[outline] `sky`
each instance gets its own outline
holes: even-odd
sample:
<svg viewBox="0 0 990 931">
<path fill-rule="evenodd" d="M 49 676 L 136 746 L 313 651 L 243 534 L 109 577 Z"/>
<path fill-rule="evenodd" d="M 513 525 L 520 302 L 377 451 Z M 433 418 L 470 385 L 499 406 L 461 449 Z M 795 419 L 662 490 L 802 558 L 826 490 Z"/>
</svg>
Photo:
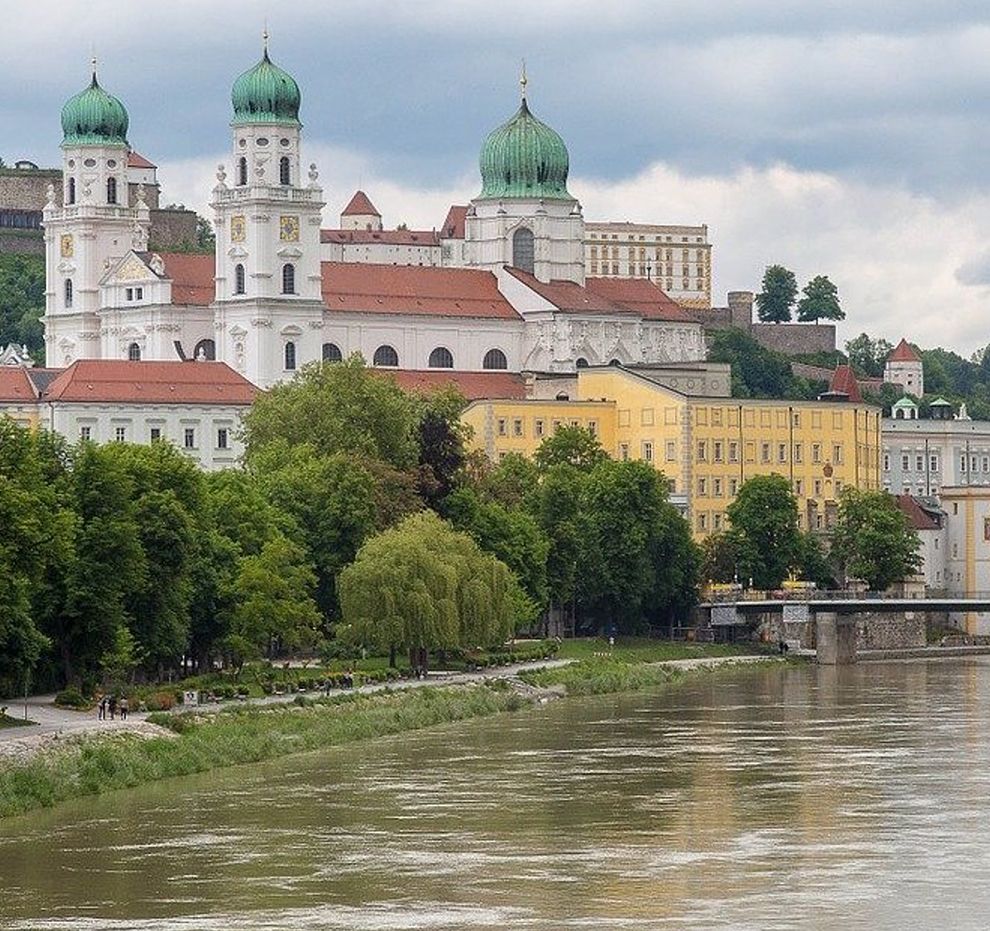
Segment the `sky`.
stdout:
<svg viewBox="0 0 990 931">
<path fill-rule="evenodd" d="M 327 200 L 323 222 L 329 227 L 356 188 L 365 189 L 390 226 L 438 227 L 450 203 L 464 203 L 480 190 L 476 157 L 485 135 L 517 109 L 520 60 L 526 59 L 530 108 L 563 135 L 571 157 L 570 191 L 581 201 L 587 220 L 707 224 L 713 249 L 715 303 L 723 305 L 726 290 L 758 290 L 764 267 L 777 262 L 795 270 L 799 282 L 827 273 L 837 285 L 848 320 L 840 326 L 840 342 L 862 332 L 972 354 L 990 342 L 990 3 L 980 0 L 699 0 L 686 5 L 640 0 L 311 0 L 176 0 L 155 4 L 121 0 L 36 0 L 4 4 L 3 52 L 0 61 L 0 157 L 58 165 L 61 104 L 88 82 L 90 57 L 96 52 L 101 82 L 130 111 L 130 144 L 157 164 L 165 202 L 181 202 L 205 214 L 218 163 L 230 164 L 230 85 L 258 60 L 266 22 L 273 60 L 295 76 L 303 92 L 304 162 L 316 161 Z"/>
</svg>

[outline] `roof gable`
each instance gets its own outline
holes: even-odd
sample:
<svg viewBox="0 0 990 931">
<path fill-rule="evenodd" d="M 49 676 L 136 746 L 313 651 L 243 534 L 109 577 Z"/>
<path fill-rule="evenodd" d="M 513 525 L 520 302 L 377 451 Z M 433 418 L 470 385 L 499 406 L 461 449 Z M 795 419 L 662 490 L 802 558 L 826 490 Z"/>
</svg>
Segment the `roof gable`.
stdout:
<svg viewBox="0 0 990 931">
<path fill-rule="evenodd" d="M 37 401 L 38 396 L 28 375 L 28 368 L 18 365 L 0 366 L 0 402 L 30 402 Z"/>
<path fill-rule="evenodd" d="M 215 287 L 215 258 L 213 254 L 176 253 L 160 253 L 164 271 L 163 276 L 172 281 L 172 304 L 202 306 L 208 306 L 214 301 Z"/>
<path fill-rule="evenodd" d="M 341 216 L 370 216 L 381 217 L 381 215 L 374 206 L 366 194 L 361 190 L 357 190 L 351 199 L 342 211 Z"/>
<path fill-rule="evenodd" d="M 887 362 L 922 362 L 921 358 L 912 346 L 903 337 L 887 358 Z"/>
<path fill-rule="evenodd" d="M 467 205 L 451 205 L 441 227 L 441 237 L 448 239 L 465 239 L 465 231 L 466 217 L 468 209 Z"/>
</svg>

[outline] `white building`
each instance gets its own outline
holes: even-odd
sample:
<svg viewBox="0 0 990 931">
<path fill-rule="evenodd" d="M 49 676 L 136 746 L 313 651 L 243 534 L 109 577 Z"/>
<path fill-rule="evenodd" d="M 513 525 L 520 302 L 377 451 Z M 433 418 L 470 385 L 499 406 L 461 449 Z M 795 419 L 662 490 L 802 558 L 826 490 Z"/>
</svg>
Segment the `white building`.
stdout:
<svg viewBox="0 0 990 931">
<path fill-rule="evenodd" d="M 900 385 L 906 393 L 919 398 L 924 395 L 924 377 L 922 360 L 917 351 L 903 338 L 887 357 L 884 369 L 884 382 Z"/>
<path fill-rule="evenodd" d="M 702 326 L 648 277 L 624 279 L 585 275 L 585 226 L 580 206 L 567 190 L 569 155 L 561 137 L 533 115 L 524 96 L 516 114 L 487 137 L 481 156 L 482 191 L 465 209 L 452 208 L 439 232 L 384 231 L 378 211 L 361 191 L 344 210 L 339 230 L 321 230 L 323 198 L 315 165 L 303 172 L 301 156 L 300 91 L 292 77 L 271 62 L 266 47 L 262 60 L 234 81 L 230 170 L 220 165 L 212 193 L 216 239 L 215 256 L 150 253 L 147 248 L 148 210 L 138 186 L 132 200 L 126 181 L 128 116 L 122 104 L 103 90 L 96 79 L 65 105 L 62 115 L 66 194 L 63 208 L 51 196 L 44 217 L 47 257 L 46 357 L 49 367 L 65 367 L 80 359 L 174 360 L 184 358 L 224 361 L 254 385 L 265 387 L 289 376 L 302 364 L 360 353 L 373 365 L 409 371 L 573 371 L 582 364 L 679 362 L 704 359 Z"/>
</svg>

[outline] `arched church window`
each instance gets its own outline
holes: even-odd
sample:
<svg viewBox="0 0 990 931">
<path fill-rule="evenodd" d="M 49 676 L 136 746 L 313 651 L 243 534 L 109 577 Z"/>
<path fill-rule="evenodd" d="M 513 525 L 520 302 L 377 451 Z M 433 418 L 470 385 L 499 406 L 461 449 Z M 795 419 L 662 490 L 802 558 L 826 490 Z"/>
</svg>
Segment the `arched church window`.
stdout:
<svg viewBox="0 0 990 931">
<path fill-rule="evenodd" d="M 322 360 L 326 362 L 341 362 L 343 359 L 341 350 L 335 343 L 324 343 L 322 347 Z"/>
<path fill-rule="evenodd" d="M 141 361 L 141 350 L 139 344 L 135 342 L 131 342 L 128 347 L 128 361 Z"/>
<path fill-rule="evenodd" d="M 117 180 L 114 176 L 107 179 L 107 204 L 117 204 Z"/>
<path fill-rule="evenodd" d="M 284 366 L 285 370 L 291 371 L 296 369 L 296 347 L 294 342 L 290 341 L 285 344 L 284 351 Z"/>
<path fill-rule="evenodd" d="M 588 359 L 581 357 L 576 360 L 576 368 L 585 368 L 589 366 Z"/>
<path fill-rule="evenodd" d="M 620 359 L 614 358 L 607 363 L 611 366 L 621 367 L 622 363 Z"/>
<path fill-rule="evenodd" d="M 238 263 L 235 267 L 235 286 L 234 290 L 235 294 L 245 294 L 245 272 L 243 264 Z"/>
<path fill-rule="evenodd" d="M 238 185 L 243 186 L 247 185 L 248 166 L 246 157 L 243 156 L 238 159 Z"/>
<path fill-rule="evenodd" d="M 214 361 L 216 358 L 216 350 L 214 340 L 207 338 L 198 342 L 194 348 L 193 356 L 196 361 Z"/>
<path fill-rule="evenodd" d="M 453 357 L 451 352 L 445 347 L 437 347 L 431 353 L 429 357 L 428 364 L 429 368 L 453 368 Z"/>
<path fill-rule="evenodd" d="M 288 185 L 291 183 L 290 174 L 290 160 L 286 155 L 280 158 L 280 184 L 284 185 Z"/>
<path fill-rule="evenodd" d="M 483 361 L 483 369 L 490 370 L 503 370 L 507 369 L 507 360 L 505 354 L 499 349 L 491 349 L 485 353 Z"/>
<path fill-rule="evenodd" d="M 68 192 L 67 199 L 69 204 L 74 204 L 76 201 L 76 182 L 74 177 L 70 177 L 68 181 Z"/>
<path fill-rule="evenodd" d="M 71 279 L 66 279 L 64 287 L 64 303 L 66 308 L 71 308 L 73 304 L 73 284 Z"/>
<path fill-rule="evenodd" d="M 513 234 L 512 245 L 513 258 L 512 265 L 521 270 L 533 274 L 535 266 L 534 235 L 530 229 L 522 227 Z"/>
<path fill-rule="evenodd" d="M 399 363 L 397 352 L 392 346 L 386 344 L 378 347 L 375 352 L 373 358 L 373 365 L 378 366 L 397 367 Z"/>
<path fill-rule="evenodd" d="M 295 294 L 295 269 L 293 264 L 289 263 L 283 266 L 282 273 L 282 294 Z"/>
</svg>

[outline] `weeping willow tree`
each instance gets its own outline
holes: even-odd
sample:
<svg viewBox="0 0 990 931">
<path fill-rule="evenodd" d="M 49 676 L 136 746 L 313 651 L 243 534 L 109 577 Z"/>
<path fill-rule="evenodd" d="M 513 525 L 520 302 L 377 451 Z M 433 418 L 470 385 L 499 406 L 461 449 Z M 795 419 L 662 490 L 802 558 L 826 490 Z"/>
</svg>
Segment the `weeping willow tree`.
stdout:
<svg viewBox="0 0 990 931">
<path fill-rule="evenodd" d="M 457 532 L 432 512 L 423 512 L 408 517 L 393 528 L 365 542 L 353 563 L 342 572 L 339 583 L 341 611 L 345 635 L 351 640 L 394 656 L 397 650 L 416 651 L 482 647 L 503 643 L 513 633 L 520 596 L 518 582 L 505 564 L 481 550 L 469 535 Z"/>
</svg>

